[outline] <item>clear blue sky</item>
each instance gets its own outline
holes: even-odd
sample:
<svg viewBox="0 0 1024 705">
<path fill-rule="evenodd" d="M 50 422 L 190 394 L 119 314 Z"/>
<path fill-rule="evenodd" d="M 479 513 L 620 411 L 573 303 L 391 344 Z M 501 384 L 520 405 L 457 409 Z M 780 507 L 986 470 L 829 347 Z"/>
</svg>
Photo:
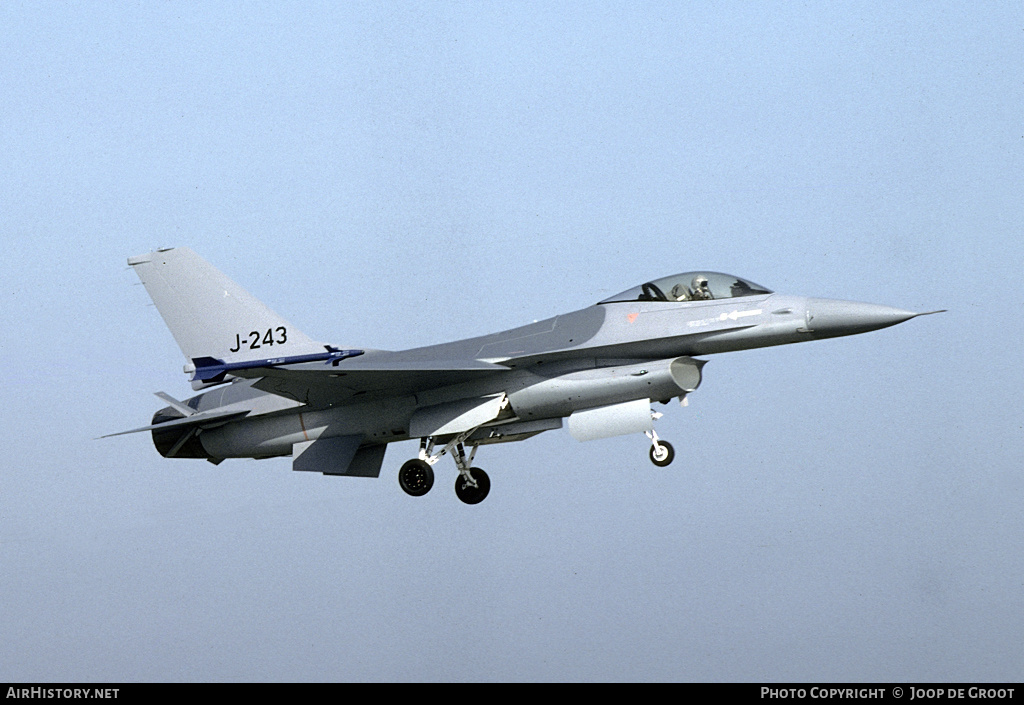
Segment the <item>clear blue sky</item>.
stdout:
<svg viewBox="0 0 1024 705">
<path fill-rule="evenodd" d="M 0 348 L 6 371 L 0 393 L 5 431 L 0 457 L 0 681 L 381 680 L 1019 681 L 1024 660 L 1022 326 L 1024 255 L 1024 10 L 1019 3 L 380 3 L 3 3 L 0 7 L 0 235 Z M 670 469 L 653 468 L 642 436 L 577 443 L 564 430 L 478 453 L 494 484 L 486 502 L 469 508 L 454 498 L 452 464 L 438 465 L 438 488 L 422 500 L 405 496 L 394 477 L 415 444 L 390 446 L 379 481 L 291 473 L 289 460 L 208 462 L 162 460 L 145 434 L 95 441 L 96 436 L 143 425 L 162 404 L 151 392 L 189 395 L 181 354 L 125 262 L 128 256 L 175 244 L 191 246 L 310 335 L 341 345 L 399 349 L 492 332 L 584 306 L 648 279 L 697 268 L 732 272 L 780 291 L 948 312 L 863 336 L 712 357 L 689 408 L 670 407 L 658 430 L 678 451 Z"/>
</svg>

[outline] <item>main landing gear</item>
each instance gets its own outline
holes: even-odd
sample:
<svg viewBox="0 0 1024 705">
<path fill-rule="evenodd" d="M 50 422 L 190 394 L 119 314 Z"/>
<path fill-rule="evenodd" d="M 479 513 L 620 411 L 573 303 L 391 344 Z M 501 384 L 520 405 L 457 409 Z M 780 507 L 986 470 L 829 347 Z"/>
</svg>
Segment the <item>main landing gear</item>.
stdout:
<svg viewBox="0 0 1024 705">
<path fill-rule="evenodd" d="M 461 470 L 455 482 L 455 492 L 459 499 L 466 504 L 476 504 L 482 501 L 488 494 L 490 487 L 490 481 L 488 476 L 482 469 L 473 467 L 468 469 L 464 474 Z"/>
<path fill-rule="evenodd" d="M 405 492 L 412 496 L 423 496 L 432 488 L 434 481 L 433 465 L 445 454 L 453 450 L 452 455 L 459 473 L 455 482 L 455 489 L 457 497 L 466 504 L 478 504 L 489 494 L 490 482 L 488 475 L 481 468 L 471 467 L 477 448 L 473 446 L 467 459 L 464 442 L 471 432 L 456 435 L 439 453 L 433 454 L 434 442 L 432 438 L 421 439 L 419 457 L 408 461 L 400 468 L 398 477 L 400 485 Z"/>
<path fill-rule="evenodd" d="M 398 476 L 400 485 L 405 492 L 412 496 L 423 496 L 431 489 L 434 483 L 434 475 L 432 467 L 425 461 L 417 458 L 407 461 L 401 468 Z"/>
</svg>

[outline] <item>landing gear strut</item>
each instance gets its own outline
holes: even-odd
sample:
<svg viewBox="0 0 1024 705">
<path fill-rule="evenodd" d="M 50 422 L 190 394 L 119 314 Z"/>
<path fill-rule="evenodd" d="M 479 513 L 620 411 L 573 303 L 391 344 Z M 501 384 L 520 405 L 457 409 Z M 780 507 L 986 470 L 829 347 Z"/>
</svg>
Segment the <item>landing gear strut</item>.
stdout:
<svg viewBox="0 0 1024 705">
<path fill-rule="evenodd" d="M 464 442 L 476 429 L 455 436 L 439 453 L 434 454 L 434 441 L 431 437 L 421 439 L 419 457 L 405 462 L 399 472 L 399 483 L 403 490 L 412 496 L 423 496 L 430 490 L 434 482 L 433 464 L 450 451 L 459 473 L 455 483 L 456 496 L 466 504 L 478 504 L 489 494 L 490 482 L 488 475 L 481 468 L 471 467 L 478 446 L 473 446 L 467 458 Z"/>
<path fill-rule="evenodd" d="M 477 450 L 477 446 L 473 447 L 467 460 L 464 445 L 460 442 L 456 445 L 453 457 L 459 473 L 455 485 L 456 494 L 460 500 L 467 504 L 476 504 L 482 501 L 488 494 L 490 487 L 490 479 L 482 469 L 470 466 Z"/>
</svg>

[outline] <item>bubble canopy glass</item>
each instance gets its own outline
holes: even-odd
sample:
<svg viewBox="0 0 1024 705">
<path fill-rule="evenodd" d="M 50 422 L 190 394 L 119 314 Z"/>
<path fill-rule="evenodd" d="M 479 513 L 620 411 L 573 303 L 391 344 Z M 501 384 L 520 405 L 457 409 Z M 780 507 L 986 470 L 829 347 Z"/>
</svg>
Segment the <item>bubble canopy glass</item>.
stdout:
<svg viewBox="0 0 1024 705">
<path fill-rule="evenodd" d="M 727 299 L 747 296 L 766 295 L 774 292 L 759 285 L 732 275 L 715 272 L 701 272 L 697 271 L 678 274 L 651 281 L 624 291 L 599 302 L 603 304 L 618 302 L 647 301 L 680 302 Z"/>
</svg>

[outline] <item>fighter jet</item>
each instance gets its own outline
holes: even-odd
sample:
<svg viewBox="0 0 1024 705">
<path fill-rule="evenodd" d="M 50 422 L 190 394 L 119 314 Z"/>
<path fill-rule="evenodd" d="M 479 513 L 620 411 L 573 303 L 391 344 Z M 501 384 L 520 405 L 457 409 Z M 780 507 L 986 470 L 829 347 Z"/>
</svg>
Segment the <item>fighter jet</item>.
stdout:
<svg viewBox="0 0 1024 705">
<path fill-rule="evenodd" d="M 924 314 L 874 304 L 787 295 L 732 275 L 708 271 L 685 272 L 649 281 L 576 311 L 498 333 L 444 344 L 397 351 L 333 345 L 308 337 L 188 248 L 172 248 L 128 258 L 187 360 L 184 370 L 198 394 L 182 402 L 161 391 L 156 395 L 169 405 L 156 412 L 150 425 L 121 433 L 150 432 L 157 451 L 166 458 L 199 458 L 218 464 L 228 458 L 292 457 L 292 469 L 340 476 L 379 477 L 388 443 L 419 439 L 419 452 L 398 469 L 399 486 L 411 496 L 423 496 L 434 486 L 434 465 L 446 454 L 455 459 L 457 498 L 468 504 L 480 503 L 490 491 L 490 478 L 473 461 L 480 446 L 523 440 L 567 424 L 571 435 L 580 442 L 632 433 L 647 435 L 650 461 L 663 468 L 674 460 L 674 447 L 655 432 L 653 403 L 679 400 L 685 407 L 688 395 L 699 388 L 705 363 L 699 356 L 857 334 L 888 327 Z"/>
</svg>

